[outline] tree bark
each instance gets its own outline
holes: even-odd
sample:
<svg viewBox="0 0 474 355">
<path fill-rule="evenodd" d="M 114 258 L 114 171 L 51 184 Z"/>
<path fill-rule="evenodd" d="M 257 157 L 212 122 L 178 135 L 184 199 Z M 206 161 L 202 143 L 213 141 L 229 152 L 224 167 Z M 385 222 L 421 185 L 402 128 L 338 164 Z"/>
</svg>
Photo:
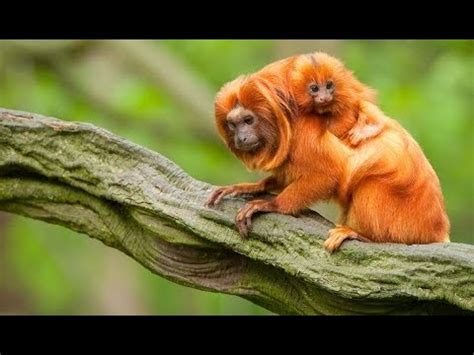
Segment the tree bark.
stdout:
<svg viewBox="0 0 474 355">
<path fill-rule="evenodd" d="M 346 242 L 339 252 L 330 255 L 321 246 L 331 224 L 315 213 L 308 213 L 298 218 L 274 214 L 262 215 L 256 218 L 249 239 L 242 240 L 234 228 L 234 219 L 237 209 L 245 202 L 242 198 L 226 199 L 216 208 L 205 208 L 204 202 L 214 187 L 191 177 L 165 157 L 127 141 L 93 125 L 69 122 L 30 113 L 0 109 L 0 209 L 64 226 L 100 240 L 105 244 L 122 251 L 153 272 L 177 283 L 204 290 L 238 295 L 279 314 L 474 314 L 474 246 L 459 243 L 423 245 L 368 244 L 355 241 Z"/>
</svg>

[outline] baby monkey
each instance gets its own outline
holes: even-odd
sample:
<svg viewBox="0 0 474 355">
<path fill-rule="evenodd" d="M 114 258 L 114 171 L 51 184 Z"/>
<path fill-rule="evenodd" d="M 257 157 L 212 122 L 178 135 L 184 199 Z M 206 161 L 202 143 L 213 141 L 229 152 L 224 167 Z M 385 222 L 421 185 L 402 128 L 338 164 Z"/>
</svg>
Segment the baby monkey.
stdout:
<svg viewBox="0 0 474 355">
<path fill-rule="evenodd" d="M 289 85 L 299 110 L 307 114 L 314 114 L 327 121 L 328 130 L 350 146 L 357 146 L 362 142 L 379 135 L 384 130 L 384 122 L 374 109 L 374 104 L 376 100 L 376 91 L 361 83 L 344 65 L 341 61 L 325 53 L 317 52 L 316 53 L 298 56 L 294 59 L 292 68 L 289 72 Z"/>
</svg>

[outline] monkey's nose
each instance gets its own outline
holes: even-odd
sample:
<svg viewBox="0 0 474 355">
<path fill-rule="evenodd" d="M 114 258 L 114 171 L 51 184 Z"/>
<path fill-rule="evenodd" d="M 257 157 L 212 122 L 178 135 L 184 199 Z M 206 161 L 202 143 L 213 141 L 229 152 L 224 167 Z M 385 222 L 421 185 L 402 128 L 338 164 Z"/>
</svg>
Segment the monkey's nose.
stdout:
<svg viewBox="0 0 474 355">
<path fill-rule="evenodd" d="M 237 145 L 242 145 L 246 143 L 248 139 L 247 137 L 237 137 Z"/>
<path fill-rule="evenodd" d="M 321 103 L 326 103 L 330 101 L 330 97 L 324 96 L 320 97 L 318 97 L 318 102 Z"/>
</svg>

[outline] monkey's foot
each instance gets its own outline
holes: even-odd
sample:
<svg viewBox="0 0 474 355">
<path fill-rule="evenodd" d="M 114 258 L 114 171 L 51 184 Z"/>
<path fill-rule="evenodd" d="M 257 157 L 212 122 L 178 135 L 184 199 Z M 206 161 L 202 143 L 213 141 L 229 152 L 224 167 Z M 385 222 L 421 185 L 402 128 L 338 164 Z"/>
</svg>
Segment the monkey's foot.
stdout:
<svg viewBox="0 0 474 355">
<path fill-rule="evenodd" d="M 327 238 L 323 245 L 329 252 L 333 252 L 338 249 L 345 240 L 357 240 L 365 242 L 370 242 L 370 240 L 360 235 L 356 232 L 348 227 L 344 226 L 336 226 L 336 228 L 331 229 Z"/>
<path fill-rule="evenodd" d="M 245 204 L 238 212 L 236 216 L 236 225 L 237 229 L 242 237 L 244 238 L 248 237 L 252 222 L 252 217 L 255 213 L 262 212 L 270 212 L 274 210 L 272 200 L 254 200 Z"/>
</svg>

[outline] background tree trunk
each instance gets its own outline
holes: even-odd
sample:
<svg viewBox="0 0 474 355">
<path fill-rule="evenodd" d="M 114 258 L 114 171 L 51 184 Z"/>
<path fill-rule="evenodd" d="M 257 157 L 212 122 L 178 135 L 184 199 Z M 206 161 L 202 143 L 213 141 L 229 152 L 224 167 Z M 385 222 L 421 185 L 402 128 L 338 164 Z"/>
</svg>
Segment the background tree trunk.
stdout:
<svg viewBox="0 0 474 355">
<path fill-rule="evenodd" d="M 205 290 L 239 295 L 275 312 L 285 314 L 417 314 L 474 313 L 474 246 L 459 243 L 406 246 L 402 245 L 347 242 L 338 253 L 329 255 L 322 247 L 330 222 L 313 212 L 299 218 L 274 214 L 262 215 L 255 219 L 253 230 L 248 240 L 242 240 L 234 228 L 234 216 L 244 199 L 227 199 L 219 207 L 211 209 L 202 206 L 213 187 L 190 177 L 165 157 L 140 147 L 92 125 L 68 122 L 29 113 L 0 109 L 0 209 L 6 211 L 62 225 L 100 240 L 105 244 L 120 250 L 155 273 L 181 284 Z"/>
</svg>

